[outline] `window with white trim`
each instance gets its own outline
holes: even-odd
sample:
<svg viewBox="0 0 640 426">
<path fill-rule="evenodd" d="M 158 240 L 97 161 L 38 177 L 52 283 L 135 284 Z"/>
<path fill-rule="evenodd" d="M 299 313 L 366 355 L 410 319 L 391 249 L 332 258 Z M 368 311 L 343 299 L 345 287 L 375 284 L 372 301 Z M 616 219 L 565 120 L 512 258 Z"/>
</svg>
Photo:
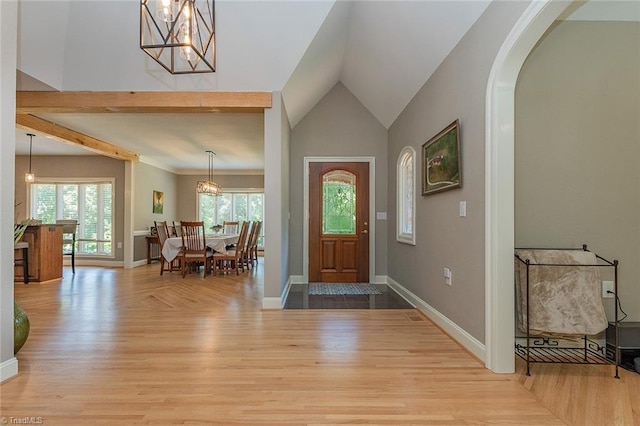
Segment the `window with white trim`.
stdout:
<svg viewBox="0 0 640 426">
<path fill-rule="evenodd" d="M 404 243 L 415 245 L 415 186 L 416 178 L 415 169 L 416 157 L 415 150 L 411 147 L 404 147 L 400 153 L 397 165 L 397 241 Z"/>
<path fill-rule="evenodd" d="M 198 194 L 198 220 L 204 222 L 205 230 L 209 233 L 214 225 L 222 225 L 224 221 L 237 221 L 241 223 L 244 221 L 263 221 L 263 223 L 258 240 L 258 246 L 263 248 L 264 240 L 264 193 L 253 190 L 229 190 L 218 196 L 213 196 L 205 194 Z"/>
<path fill-rule="evenodd" d="M 54 223 L 59 219 L 74 219 L 78 221 L 76 254 L 90 256 L 114 257 L 112 241 L 113 237 L 113 227 L 114 179 L 57 179 L 53 180 L 45 178 L 29 185 L 30 216 L 45 223 Z"/>
</svg>

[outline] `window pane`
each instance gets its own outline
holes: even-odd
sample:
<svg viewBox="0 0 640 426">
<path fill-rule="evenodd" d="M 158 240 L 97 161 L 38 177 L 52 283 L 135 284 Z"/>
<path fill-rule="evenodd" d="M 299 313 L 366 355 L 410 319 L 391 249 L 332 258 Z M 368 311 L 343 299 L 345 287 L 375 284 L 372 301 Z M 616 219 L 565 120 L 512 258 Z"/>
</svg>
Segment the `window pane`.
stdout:
<svg viewBox="0 0 640 426">
<path fill-rule="evenodd" d="M 84 185 L 84 217 L 81 219 L 84 224 L 84 231 L 80 237 L 85 239 L 94 240 L 98 240 L 98 234 L 97 230 L 98 226 L 97 209 L 97 185 Z M 87 253 L 94 254 L 98 253 L 98 246 L 97 241 L 91 241 L 86 243 L 84 248 Z"/>
<path fill-rule="evenodd" d="M 231 209 L 232 205 L 232 194 L 227 193 L 217 197 L 217 224 L 223 224 L 224 221 L 232 221 Z"/>
<path fill-rule="evenodd" d="M 44 223 L 55 223 L 56 217 L 56 184 L 33 184 L 31 187 L 33 203 L 31 207 L 31 214 L 34 219 L 40 220 Z"/>
<path fill-rule="evenodd" d="M 102 193 L 102 205 L 104 206 L 102 210 L 102 232 L 101 239 L 111 241 L 107 243 L 103 243 L 100 251 L 105 254 L 112 254 L 112 243 L 113 239 L 112 232 L 112 222 L 113 224 L 112 215 L 112 186 L 109 184 L 103 184 L 99 186 Z"/>
<path fill-rule="evenodd" d="M 322 224 L 323 230 L 323 234 L 347 234 L 351 235 L 355 234 L 356 224 L 356 175 L 347 171 L 337 170 L 326 173 L 323 177 Z"/>
<path fill-rule="evenodd" d="M 405 147 L 400 154 L 397 165 L 397 237 L 398 241 L 415 244 L 414 233 L 415 224 L 414 209 L 414 195 L 415 169 L 414 165 L 415 161 L 415 151 L 409 147 Z"/>
<path fill-rule="evenodd" d="M 262 221 L 263 225 L 260 230 L 260 233 L 257 241 L 258 247 L 263 248 L 264 246 L 264 222 L 263 218 L 264 214 L 264 209 L 263 205 L 264 201 L 264 194 L 260 193 L 261 194 L 255 193 L 253 194 L 249 194 L 249 220 L 254 221 Z"/>
<path fill-rule="evenodd" d="M 41 220 L 45 223 L 54 223 L 58 219 L 77 219 L 79 224 L 76 239 L 90 241 L 78 241 L 76 254 L 112 255 L 113 223 L 113 188 L 112 183 L 40 183 L 31 185 L 31 212 L 34 217 Z"/>
<path fill-rule="evenodd" d="M 263 194 L 249 194 L 249 207 L 250 211 L 249 215 L 249 220 L 254 221 L 263 221 L 263 201 L 264 197 Z"/>
<path fill-rule="evenodd" d="M 407 154 L 404 163 L 404 184 L 403 217 L 402 215 L 403 223 L 403 232 L 407 234 L 412 234 L 412 218 L 413 214 L 412 210 L 413 204 L 413 160 L 412 156 Z"/>
<path fill-rule="evenodd" d="M 216 202 L 219 197 L 203 194 L 199 194 L 199 220 L 203 221 L 205 228 L 205 232 L 210 233 L 212 227 L 217 224 L 215 218 Z"/>
<path fill-rule="evenodd" d="M 78 184 L 70 184 L 68 185 L 60 185 L 60 189 L 62 194 L 63 199 L 62 212 L 62 217 L 66 219 L 78 219 Z"/>
<path fill-rule="evenodd" d="M 236 192 L 225 192 L 222 196 L 215 197 L 199 194 L 199 219 L 205 222 L 205 228 L 208 233 L 213 225 L 222 225 L 224 221 L 263 221 L 264 209 L 264 193 Z M 264 233 L 264 226 L 262 226 L 258 246 L 263 247 Z"/>
<path fill-rule="evenodd" d="M 247 208 L 248 210 L 247 201 L 248 197 L 246 193 L 237 193 L 233 195 L 234 207 L 234 220 L 239 222 L 246 221 L 248 217 L 247 214 Z"/>
</svg>

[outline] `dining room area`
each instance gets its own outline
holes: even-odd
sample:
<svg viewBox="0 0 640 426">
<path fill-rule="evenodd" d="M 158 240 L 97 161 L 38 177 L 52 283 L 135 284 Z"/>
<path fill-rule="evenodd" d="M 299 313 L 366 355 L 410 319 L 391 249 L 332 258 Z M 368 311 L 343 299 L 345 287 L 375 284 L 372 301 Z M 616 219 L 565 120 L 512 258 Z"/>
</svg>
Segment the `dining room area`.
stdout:
<svg viewBox="0 0 640 426">
<path fill-rule="evenodd" d="M 160 276 L 167 272 L 180 272 L 183 278 L 189 273 L 202 274 L 202 276 L 234 273 L 238 276 L 258 266 L 258 239 L 262 226 L 262 221 L 226 221 L 221 225 L 213 225 L 207 231 L 203 221 L 174 221 L 170 224 L 166 221 L 156 221 L 151 233 L 157 235 L 159 246 Z"/>
</svg>

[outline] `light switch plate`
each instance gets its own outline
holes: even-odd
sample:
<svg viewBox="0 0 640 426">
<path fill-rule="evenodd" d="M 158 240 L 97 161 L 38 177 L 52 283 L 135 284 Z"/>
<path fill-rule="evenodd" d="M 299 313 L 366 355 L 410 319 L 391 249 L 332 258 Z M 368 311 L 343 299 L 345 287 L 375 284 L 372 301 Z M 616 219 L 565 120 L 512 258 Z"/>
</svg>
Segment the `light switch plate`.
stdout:
<svg viewBox="0 0 640 426">
<path fill-rule="evenodd" d="M 452 272 L 450 268 L 446 267 L 444 269 L 445 284 L 451 286 L 452 284 Z"/>
</svg>

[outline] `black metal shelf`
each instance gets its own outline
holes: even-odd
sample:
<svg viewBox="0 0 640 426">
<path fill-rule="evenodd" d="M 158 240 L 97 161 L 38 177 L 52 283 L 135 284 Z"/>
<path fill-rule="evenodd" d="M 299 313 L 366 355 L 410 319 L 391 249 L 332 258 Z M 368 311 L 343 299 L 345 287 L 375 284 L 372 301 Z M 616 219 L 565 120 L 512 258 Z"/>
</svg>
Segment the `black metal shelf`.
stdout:
<svg viewBox="0 0 640 426">
<path fill-rule="evenodd" d="M 526 311 L 526 322 L 527 326 L 526 335 L 518 337 L 526 343 L 515 342 L 515 354 L 525 360 L 527 364 L 527 375 L 530 376 L 530 364 L 535 363 L 595 364 L 615 364 L 615 378 L 619 378 L 620 352 L 620 325 L 617 302 L 615 309 L 615 317 L 611 329 L 607 333 L 607 337 L 604 346 L 586 336 L 576 336 L 570 339 L 564 337 L 542 336 L 530 334 L 528 325 L 530 317 L 528 298 L 529 294 L 529 268 L 533 266 L 573 266 L 568 264 L 557 265 L 553 264 L 535 264 L 526 259 L 522 259 L 516 253 L 515 260 L 526 267 L 527 274 L 526 283 L 527 304 Z M 613 268 L 614 280 L 614 296 L 618 295 L 618 260 L 610 261 L 594 253 L 598 263 L 593 265 L 575 265 L 580 266 L 609 267 Z M 578 250 L 589 251 L 585 243 L 582 248 L 564 249 L 560 250 Z M 568 341 L 572 341 L 573 345 L 566 346 Z M 564 341 L 565 347 L 559 342 Z"/>
</svg>

